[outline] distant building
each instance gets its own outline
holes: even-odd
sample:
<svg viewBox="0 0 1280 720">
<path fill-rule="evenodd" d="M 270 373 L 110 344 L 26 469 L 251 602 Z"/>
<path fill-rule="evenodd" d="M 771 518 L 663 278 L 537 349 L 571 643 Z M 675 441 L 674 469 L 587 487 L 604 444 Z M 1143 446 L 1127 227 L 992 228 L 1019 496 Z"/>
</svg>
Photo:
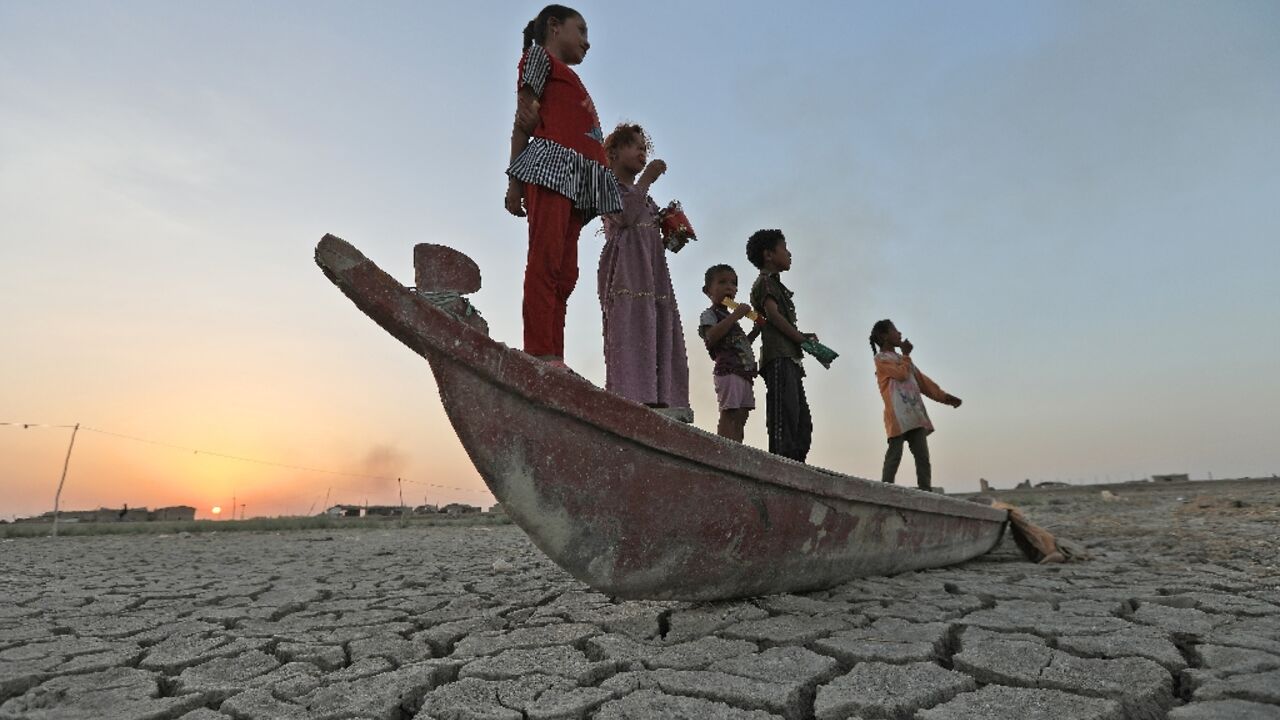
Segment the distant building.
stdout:
<svg viewBox="0 0 1280 720">
<path fill-rule="evenodd" d="M 356 505 L 340 505 L 333 506 L 326 510 L 324 514 L 330 517 L 339 518 L 345 517 L 349 518 L 353 517 L 355 518 L 362 517 L 364 513 L 364 507 Z"/>
<path fill-rule="evenodd" d="M 401 516 L 404 512 L 403 506 L 369 506 L 365 508 L 365 516 L 388 517 Z"/>
<path fill-rule="evenodd" d="M 148 520 L 155 521 L 194 521 L 196 510 L 194 507 L 186 506 L 172 506 L 158 509 L 149 514 Z"/>
<path fill-rule="evenodd" d="M 93 522 L 145 522 L 150 519 L 150 514 L 146 507 L 131 508 L 126 503 L 121 509 L 110 508 L 101 508 L 93 513 L 96 519 L 82 518 L 82 521 Z"/>
<path fill-rule="evenodd" d="M 505 510 L 501 504 L 502 503 L 496 503 L 490 507 L 488 511 L 491 514 L 499 514 L 506 515 Z"/>
<path fill-rule="evenodd" d="M 416 515 L 435 514 L 440 512 L 439 506 L 434 504 L 425 504 L 413 508 L 412 513 Z"/>
<path fill-rule="evenodd" d="M 1154 474 L 1150 477 L 1153 482 L 1188 482 L 1190 479 L 1188 473 L 1182 473 L 1180 474 Z"/>
<path fill-rule="evenodd" d="M 442 507 L 440 512 L 451 515 L 456 515 L 477 513 L 481 513 L 481 508 L 461 503 L 451 503 Z"/>
<path fill-rule="evenodd" d="M 1071 484 L 1057 481 L 1046 481 L 1035 484 L 1035 488 L 1046 488 L 1069 487 Z"/>
</svg>

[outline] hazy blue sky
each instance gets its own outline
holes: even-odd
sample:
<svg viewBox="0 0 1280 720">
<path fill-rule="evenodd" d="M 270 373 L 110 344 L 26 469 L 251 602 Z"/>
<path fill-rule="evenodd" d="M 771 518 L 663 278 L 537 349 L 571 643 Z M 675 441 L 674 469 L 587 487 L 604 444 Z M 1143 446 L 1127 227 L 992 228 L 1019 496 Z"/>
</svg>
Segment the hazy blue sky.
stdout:
<svg viewBox="0 0 1280 720">
<path fill-rule="evenodd" d="M 759 227 L 781 227 L 789 238 L 800 325 L 843 354 L 830 372 L 811 365 L 808 386 L 817 426 L 810 462 L 860 476 L 877 476 L 885 443 L 867 336 L 873 321 L 890 316 L 916 345 L 917 364 L 966 403 L 959 410 L 933 405 L 935 483 L 954 491 L 977 489 L 977 481 L 1130 479 L 1164 471 L 1237 476 L 1279 473 L 1280 383 L 1274 371 L 1280 352 L 1280 4 L 1272 2 L 580 3 L 594 45 L 580 71 L 607 128 L 624 119 L 644 123 L 670 169 L 652 194 L 682 200 L 702 239 L 670 260 L 689 343 L 693 399 L 700 427 L 715 429 L 710 367 L 694 335 L 705 268 L 728 261 L 749 281 L 744 239 Z M 358 312 L 313 266 L 312 247 L 326 231 L 345 238 L 408 283 L 414 242 L 445 242 L 473 256 L 486 283 L 476 299 L 496 338 L 519 346 L 525 225 L 501 210 L 520 31 L 541 5 L 504 2 L 0 2 L 0 421 L 71 423 L 186 447 L 310 467 L 448 486 L 405 485 L 406 500 L 492 502 L 445 420 L 427 365 Z M 193 504 L 203 515 L 235 494 L 251 513 L 305 512 L 332 488 L 331 502 L 397 502 L 395 483 L 255 465 L 94 433 L 79 434 L 63 501 L 65 506 Z M 66 448 L 68 430 L 0 428 L 0 518 L 49 510 Z M 590 379 L 604 384 L 595 270 L 602 241 L 593 222 L 581 237 L 582 279 L 570 305 L 567 361 Z M 749 420 L 747 443 L 764 446 L 763 412 Z"/>
</svg>

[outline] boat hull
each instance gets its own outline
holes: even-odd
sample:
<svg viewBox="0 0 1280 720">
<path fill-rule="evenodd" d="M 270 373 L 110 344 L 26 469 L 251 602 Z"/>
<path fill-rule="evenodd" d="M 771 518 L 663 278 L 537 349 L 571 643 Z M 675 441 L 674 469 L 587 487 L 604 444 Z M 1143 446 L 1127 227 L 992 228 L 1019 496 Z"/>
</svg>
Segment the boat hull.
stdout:
<svg viewBox="0 0 1280 720">
<path fill-rule="evenodd" d="M 863 576 L 884 575 L 957 563 L 987 552 L 999 542 L 1007 513 L 956 499 L 839 474 L 787 460 L 678 423 L 489 339 L 401 286 L 342 240 L 327 235 L 317 248 L 317 260 L 326 273 L 365 313 L 430 362 L 447 416 L 477 470 L 509 516 L 557 564 L 594 589 L 621 598 L 708 600 L 818 589 Z"/>
</svg>

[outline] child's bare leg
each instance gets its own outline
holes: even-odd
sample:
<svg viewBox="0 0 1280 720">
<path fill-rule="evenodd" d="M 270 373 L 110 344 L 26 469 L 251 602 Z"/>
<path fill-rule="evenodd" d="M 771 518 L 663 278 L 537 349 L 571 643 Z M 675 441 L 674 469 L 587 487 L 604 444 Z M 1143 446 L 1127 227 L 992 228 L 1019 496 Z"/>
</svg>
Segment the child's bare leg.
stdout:
<svg viewBox="0 0 1280 720">
<path fill-rule="evenodd" d="M 744 440 L 744 429 L 750 411 L 749 407 L 727 410 L 721 410 L 717 431 L 720 436 L 740 442 Z"/>
<path fill-rule="evenodd" d="M 717 427 L 717 434 L 723 437 L 741 442 L 741 436 L 735 436 L 735 427 L 736 423 L 734 417 L 735 410 L 721 410 Z"/>
<path fill-rule="evenodd" d="M 751 409 L 749 408 L 742 408 L 734 411 L 736 420 L 734 439 L 739 442 L 744 441 L 745 428 Z"/>
</svg>

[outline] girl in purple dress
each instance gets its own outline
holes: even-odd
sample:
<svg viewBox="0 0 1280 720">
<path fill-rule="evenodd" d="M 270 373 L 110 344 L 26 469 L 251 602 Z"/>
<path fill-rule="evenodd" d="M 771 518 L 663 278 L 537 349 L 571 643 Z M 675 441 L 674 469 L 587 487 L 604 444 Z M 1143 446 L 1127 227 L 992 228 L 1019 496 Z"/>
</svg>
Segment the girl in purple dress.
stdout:
<svg viewBox="0 0 1280 720">
<path fill-rule="evenodd" d="M 682 329 L 659 226 L 658 207 L 647 193 L 651 184 L 667 170 L 663 160 L 646 161 L 652 144 L 642 128 L 634 124 L 621 124 L 604 140 L 608 165 L 617 178 L 622 200 L 623 212 L 604 216 L 603 223 L 606 240 L 599 265 L 598 286 L 602 310 L 607 389 L 628 399 L 654 407 L 679 420 L 693 422 L 688 400 L 688 365 Z"/>
</svg>

